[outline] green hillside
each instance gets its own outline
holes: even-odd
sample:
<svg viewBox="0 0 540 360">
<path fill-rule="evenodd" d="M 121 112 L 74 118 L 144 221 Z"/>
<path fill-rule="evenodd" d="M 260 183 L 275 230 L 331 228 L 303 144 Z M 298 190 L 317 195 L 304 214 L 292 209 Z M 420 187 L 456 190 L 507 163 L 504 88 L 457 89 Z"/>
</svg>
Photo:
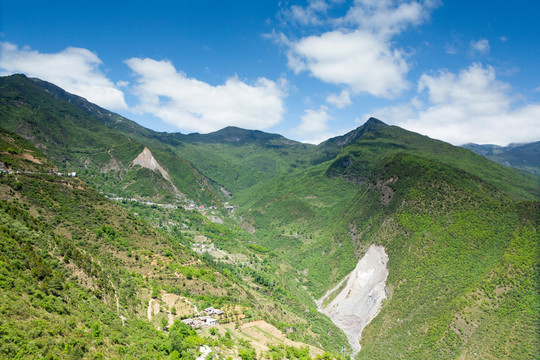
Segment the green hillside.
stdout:
<svg viewBox="0 0 540 360">
<path fill-rule="evenodd" d="M 458 168 L 473 174 L 503 190 L 518 197 L 531 198 L 540 198 L 540 178 L 536 176 L 527 174 L 519 174 L 511 169 L 496 164 L 470 151 L 402 129 L 396 126 L 387 126 L 381 123 L 376 127 L 365 133 L 355 142 L 343 149 L 329 169 L 329 176 L 333 173 L 342 174 L 346 177 L 360 181 L 365 177 L 366 173 L 375 162 L 390 155 L 402 152 L 419 156 Z"/>
<path fill-rule="evenodd" d="M 32 167 L 23 167 L 21 173 L 0 175 L 0 274 L 1 340 L 0 353 L 2 358 L 33 358 L 68 359 L 97 358 L 156 359 L 164 356 L 172 350 L 170 340 L 143 319 L 144 299 L 149 297 L 151 286 L 143 277 L 148 267 L 137 264 L 135 258 L 148 258 L 148 237 L 154 238 L 153 255 L 162 254 L 168 249 L 174 252 L 172 257 L 189 259 L 191 256 L 155 231 L 121 210 L 78 179 L 33 171 Z M 10 142 L 23 143 L 21 139 L 6 133 L 1 133 L 2 143 Z M 38 151 L 27 146 L 22 151 L 35 153 L 37 158 L 44 158 Z M 126 257 L 128 253 L 136 253 L 135 257 Z"/>
<path fill-rule="evenodd" d="M 364 329 L 357 359 L 539 359 L 540 298 L 538 294 L 540 201 L 540 178 L 534 174 L 512 170 L 467 150 L 371 119 L 356 129 L 315 146 L 294 142 L 279 135 L 231 127 L 209 134 L 157 133 L 40 80 L 17 75 L 0 79 L 0 127 L 7 129 L 0 132 L 1 278 L 1 353 L 8 358 L 194 358 L 199 344 L 209 344 L 221 358 L 306 359 L 304 350 L 287 350 L 284 338 L 346 356 L 350 348 L 343 332 L 317 310 L 315 301 L 349 274 L 372 244 L 383 245 L 388 256 L 387 297 L 378 316 Z M 217 333 L 185 331 L 166 322 L 169 316 L 180 318 L 181 307 L 166 305 L 165 297 L 187 299 L 201 307 L 219 305 L 231 311 L 231 327 L 220 327 Z M 274 325 L 283 338 L 266 335 L 278 344 L 260 345 L 252 332 L 242 333 L 244 320 Z M 167 174 L 132 164 L 146 147 Z M 153 303 L 162 305 L 154 318 L 146 316 Z M 54 171 L 76 171 L 79 177 L 58 176 Z M 99 192 L 119 198 L 113 203 Z"/>
<path fill-rule="evenodd" d="M 365 133 L 343 149 L 337 159 L 318 166 L 309 171 L 290 174 L 239 195 L 240 214 L 263 244 L 278 253 L 298 270 L 305 270 L 305 283 L 316 298 L 320 297 L 354 268 L 358 260 L 371 244 L 384 245 L 390 257 L 388 287 L 391 295 L 377 319 L 365 329 L 359 358 L 478 358 L 534 358 L 538 356 L 537 326 L 540 312 L 537 285 L 539 241 L 538 231 L 540 207 L 538 202 L 518 199 L 536 196 L 534 181 L 517 182 L 513 172 L 467 151 L 393 127 L 382 125 Z"/>
<path fill-rule="evenodd" d="M 21 74 L 0 78 L 0 106 L 1 126 L 22 136 L 44 152 L 58 167 L 60 172 L 73 171 L 104 193 L 124 197 L 142 197 L 160 201 L 174 201 L 178 196 L 177 191 L 158 173 L 133 165 L 132 161 L 141 153 L 145 146 L 149 147 L 153 154 L 171 175 L 172 182 L 181 195 L 190 194 L 190 199 L 204 203 L 218 204 L 219 200 L 211 184 L 191 164 L 163 146 L 154 147 L 134 139 L 131 133 L 153 133 L 124 118 L 100 108 L 75 95 L 69 94 L 52 84 L 36 79 L 30 79 Z"/>
<path fill-rule="evenodd" d="M 507 146 L 467 144 L 461 146 L 468 149 L 469 149 L 498 163 L 505 166 L 509 166 L 518 169 L 540 175 L 540 142 L 533 142 L 535 143 L 521 144 L 511 144 Z"/>
<path fill-rule="evenodd" d="M 194 332 L 179 322 L 181 310 L 192 316 L 196 312 L 187 305 L 163 305 L 151 321 L 147 314 L 152 302 L 166 304 L 165 296 L 188 300 L 202 309 L 209 306 L 220 307 L 226 311 L 223 323 L 231 322 L 232 328 L 245 322 L 263 319 L 287 331 L 304 331 L 291 337 L 317 344 L 326 349 L 336 351 L 346 344 L 342 336 L 327 319 L 315 312 L 310 323 L 296 314 L 300 305 L 277 277 L 273 278 L 263 267 L 271 254 L 257 255 L 248 249 L 248 239 L 234 244 L 246 235 L 242 230 L 214 224 L 200 214 L 180 208 L 151 208 L 136 202 L 130 206 L 141 213 L 129 212 L 104 197 L 80 179 L 52 173 L 54 166 L 41 152 L 14 134 L 2 130 L 0 134 L 0 144 L 10 144 L 9 151 L 1 152 L 0 200 L 0 353 L 2 358 L 93 359 L 109 358 L 128 359 L 194 359 L 201 344 L 211 345 L 215 352 L 228 354 L 232 349 L 249 354 L 256 354 L 251 344 L 232 337 L 226 329 L 223 337 L 206 337 L 205 332 Z M 241 268 L 218 262 L 210 256 L 199 256 L 188 250 L 194 236 L 206 236 L 225 249 L 240 251 L 252 261 Z M 291 352 L 293 358 L 312 359 L 300 348 L 276 345 L 268 354 Z M 164 229 L 152 223 L 158 215 L 190 225 L 180 231 L 178 225 Z M 19 163 L 20 154 L 32 154 L 32 161 L 23 160 Z M 335 331 L 332 343 L 321 335 Z M 266 290 L 271 280 L 276 289 Z M 279 262 L 275 262 L 271 269 L 279 268 Z M 178 320 L 171 325 L 171 316 Z"/>
</svg>

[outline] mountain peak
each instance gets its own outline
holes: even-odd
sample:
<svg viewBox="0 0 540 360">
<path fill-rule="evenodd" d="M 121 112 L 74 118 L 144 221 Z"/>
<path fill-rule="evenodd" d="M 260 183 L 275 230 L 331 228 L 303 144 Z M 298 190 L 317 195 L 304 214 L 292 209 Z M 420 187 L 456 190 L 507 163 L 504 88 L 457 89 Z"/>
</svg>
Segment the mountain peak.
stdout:
<svg viewBox="0 0 540 360">
<path fill-rule="evenodd" d="M 257 143 L 263 145 L 278 141 L 284 143 L 297 143 L 287 139 L 281 135 L 277 134 L 269 133 L 257 130 L 250 130 L 232 126 L 228 126 L 220 130 L 206 134 L 201 134 L 195 133 L 187 135 L 186 139 L 193 141 L 227 143 L 231 143 L 240 145 L 248 143 Z"/>
<path fill-rule="evenodd" d="M 352 143 L 362 136 L 364 133 L 377 130 L 378 128 L 389 126 L 380 120 L 373 117 L 370 117 L 364 124 L 344 135 L 340 136 L 329 139 L 321 144 L 322 145 L 329 146 L 336 145 L 340 148 L 344 147 Z"/>
<path fill-rule="evenodd" d="M 371 117 L 360 127 L 373 126 L 388 126 L 387 124 L 377 118 Z"/>
</svg>

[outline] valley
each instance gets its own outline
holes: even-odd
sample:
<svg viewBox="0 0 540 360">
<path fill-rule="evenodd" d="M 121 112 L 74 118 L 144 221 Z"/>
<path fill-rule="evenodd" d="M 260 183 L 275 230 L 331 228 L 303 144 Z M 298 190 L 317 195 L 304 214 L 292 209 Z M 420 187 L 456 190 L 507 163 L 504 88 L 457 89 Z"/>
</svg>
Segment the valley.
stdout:
<svg viewBox="0 0 540 360">
<path fill-rule="evenodd" d="M 351 132 L 316 145 L 302 144 L 279 135 L 230 127 L 208 134 L 157 133 L 41 80 L 16 75 L 0 78 L 0 282 L 0 358 L 98 359 L 194 359 L 204 353 L 207 359 L 428 359 L 532 359 L 540 357 L 538 331 L 540 321 L 539 272 L 540 178 L 532 172 L 516 171 L 464 149 L 408 131 L 372 118 Z M 211 307 L 223 311 L 209 326 L 193 328 L 181 321 L 205 316 L 202 310 Z"/>
</svg>

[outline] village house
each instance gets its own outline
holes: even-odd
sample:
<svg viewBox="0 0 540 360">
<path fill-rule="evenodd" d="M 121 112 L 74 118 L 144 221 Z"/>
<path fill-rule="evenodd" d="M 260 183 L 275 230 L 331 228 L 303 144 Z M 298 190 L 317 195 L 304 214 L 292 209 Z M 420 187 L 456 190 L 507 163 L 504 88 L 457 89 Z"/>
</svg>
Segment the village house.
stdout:
<svg viewBox="0 0 540 360">
<path fill-rule="evenodd" d="M 203 327 L 208 327 L 216 325 L 216 320 L 209 316 L 201 316 L 203 317 L 199 317 L 199 319 L 201 322 L 200 326 Z"/>
<path fill-rule="evenodd" d="M 214 307 L 210 307 L 205 309 L 204 308 L 204 312 L 208 315 L 222 315 L 224 312 L 222 310 L 213 308 Z"/>
<path fill-rule="evenodd" d="M 207 315 L 208 316 L 201 316 L 193 319 L 191 318 L 180 320 L 183 322 L 187 325 L 189 325 L 193 328 L 204 327 L 209 327 L 214 326 L 217 324 L 217 320 Z"/>
<path fill-rule="evenodd" d="M 191 318 L 187 318 L 187 319 L 180 320 L 187 325 L 188 325 L 192 326 L 194 322 L 195 321 Z"/>
</svg>

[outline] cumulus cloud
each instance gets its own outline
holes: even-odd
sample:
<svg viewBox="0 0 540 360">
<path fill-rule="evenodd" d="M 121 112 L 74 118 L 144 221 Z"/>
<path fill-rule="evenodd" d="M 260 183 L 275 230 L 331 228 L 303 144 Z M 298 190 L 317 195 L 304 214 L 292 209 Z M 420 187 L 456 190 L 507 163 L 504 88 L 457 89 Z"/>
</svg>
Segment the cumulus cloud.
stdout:
<svg viewBox="0 0 540 360">
<path fill-rule="evenodd" d="M 392 50 L 387 43 L 371 33 L 359 30 L 349 33 L 344 33 L 340 31 L 327 32 L 319 36 L 312 36 L 304 38 L 293 44 L 288 52 L 289 66 L 296 72 L 307 70 L 315 77 L 325 82 L 340 85 L 346 85 L 354 94 L 367 93 L 379 97 L 392 97 L 400 93 L 409 86 L 404 76 L 408 71 L 408 66 L 402 53 L 398 50 Z"/>
<path fill-rule="evenodd" d="M 540 104 L 516 105 L 508 84 L 497 80 L 495 71 L 492 67 L 479 64 L 474 64 L 456 74 L 444 70 L 434 74 L 425 74 L 420 78 L 418 86 L 418 96 L 423 96 L 427 99 L 424 103 L 416 99 L 410 104 L 406 104 L 378 109 L 371 114 L 412 131 L 417 132 L 458 145 L 470 142 L 506 145 L 511 142 L 524 142 L 537 141 L 540 137 L 540 128 L 538 124 L 540 117 Z"/>
<path fill-rule="evenodd" d="M 300 126 L 296 130 L 296 131 L 303 134 L 308 133 L 319 133 L 328 130 L 327 122 L 332 118 L 327 112 L 328 108 L 323 105 L 317 110 L 306 109 L 304 114 L 301 118 L 301 122 Z"/>
<path fill-rule="evenodd" d="M 183 73 L 177 71 L 171 62 L 150 59 L 130 58 L 125 63 L 132 69 L 137 77 L 136 83 L 133 87 L 135 94 L 138 98 L 139 104 L 136 108 L 139 112 L 152 114 L 168 123 L 186 131 L 209 132 L 231 125 L 247 128 L 265 129 L 277 124 L 281 121 L 284 110 L 283 100 L 286 94 L 284 81 L 276 82 L 261 77 L 253 84 L 248 84 L 235 77 L 229 78 L 223 85 L 213 86 L 204 82 L 188 77 Z"/>
<path fill-rule="evenodd" d="M 488 40 L 486 39 L 481 39 L 477 41 L 471 41 L 470 45 L 472 50 L 479 53 L 485 53 L 489 52 L 490 48 L 490 45 Z"/>
<path fill-rule="evenodd" d="M 438 1 L 355 0 L 344 16 L 334 18 L 324 17 L 333 2 L 311 1 L 305 9 L 294 5 L 290 11 L 303 15 L 304 21 L 313 24 L 323 24 L 333 26 L 333 30 L 295 40 L 291 40 L 282 35 L 281 39 L 287 48 L 288 65 L 296 74 L 306 70 L 314 77 L 326 82 L 343 86 L 353 94 L 367 93 L 377 97 L 393 98 L 409 87 L 406 78 L 409 69 L 404 52 L 393 44 L 392 38 L 411 25 L 419 25 L 427 19 L 431 10 L 438 5 Z M 312 4 L 319 4 L 315 8 Z"/>
<path fill-rule="evenodd" d="M 301 141 L 307 143 L 317 144 L 328 139 L 328 138 L 342 134 L 341 132 L 331 132 L 329 129 L 328 122 L 332 120 L 331 116 L 328 112 L 328 106 L 322 105 L 317 110 L 307 109 L 301 117 L 301 124 L 291 132 L 297 135 L 296 137 L 301 138 Z"/>
<path fill-rule="evenodd" d="M 330 94 L 326 99 L 327 102 L 335 106 L 339 109 L 341 109 L 351 104 L 352 102 L 349 94 L 347 91 L 343 90 L 340 94 Z"/>
<path fill-rule="evenodd" d="M 127 108 L 124 98 L 124 93 L 98 69 L 102 62 L 95 53 L 83 48 L 69 47 L 60 52 L 47 54 L 25 48 L 19 49 L 15 44 L 5 43 L 0 43 L 0 69 L 3 74 L 23 73 L 31 77 L 36 77 L 50 82 L 61 87 L 67 91 L 83 97 L 90 101 L 108 109 L 119 110 Z"/>
<path fill-rule="evenodd" d="M 334 20 L 340 24 L 350 24 L 355 25 L 362 29 L 387 37 L 399 33 L 411 25 L 419 25 L 429 18 L 430 11 L 438 5 L 439 1 L 413 1 L 375 0 L 355 0 L 353 5 L 344 17 Z"/>
</svg>

